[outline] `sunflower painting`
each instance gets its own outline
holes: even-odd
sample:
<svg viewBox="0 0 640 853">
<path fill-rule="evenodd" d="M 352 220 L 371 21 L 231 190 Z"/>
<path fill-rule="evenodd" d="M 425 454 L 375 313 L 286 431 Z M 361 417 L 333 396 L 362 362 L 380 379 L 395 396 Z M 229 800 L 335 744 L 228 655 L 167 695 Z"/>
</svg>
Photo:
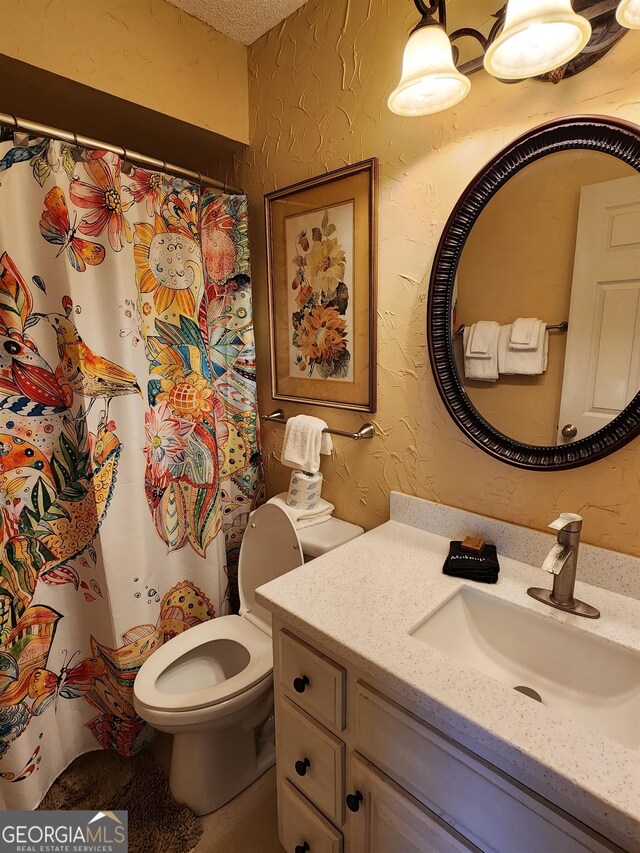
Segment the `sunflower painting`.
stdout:
<svg viewBox="0 0 640 853">
<path fill-rule="evenodd" d="M 353 201 L 288 218 L 286 224 L 286 242 L 291 275 L 289 288 L 290 328 L 289 368 L 290 376 L 349 381 L 353 380 L 353 316 L 352 295 L 353 269 Z"/>
</svg>

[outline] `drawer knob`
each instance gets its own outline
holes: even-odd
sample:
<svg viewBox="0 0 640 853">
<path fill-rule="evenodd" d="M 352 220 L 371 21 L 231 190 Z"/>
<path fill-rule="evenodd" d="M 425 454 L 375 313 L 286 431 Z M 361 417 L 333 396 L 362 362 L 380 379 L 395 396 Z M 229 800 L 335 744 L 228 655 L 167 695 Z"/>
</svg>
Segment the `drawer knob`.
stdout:
<svg viewBox="0 0 640 853">
<path fill-rule="evenodd" d="M 295 762 L 295 770 L 298 775 L 302 777 L 306 775 L 307 770 L 311 765 L 310 761 L 306 756 L 303 760 L 299 760 Z"/>
<path fill-rule="evenodd" d="M 350 811 L 355 812 L 359 812 L 360 804 L 363 800 L 363 796 L 360 791 L 356 790 L 355 794 L 348 794 L 346 797 L 346 804 Z"/>
<path fill-rule="evenodd" d="M 311 849 L 308 843 L 306 841 L 301 845 L 296 845 L 294 853 L 308 853 Z"/>
<path fill-rule="evenodd" d="M 310 683 L 308 676 L 304 675 L 300 677 L 296 677 L 293 681 L 293 686 L 296 692 L 300 694 L 304 692 L 306 688 Z"/>
</svg>

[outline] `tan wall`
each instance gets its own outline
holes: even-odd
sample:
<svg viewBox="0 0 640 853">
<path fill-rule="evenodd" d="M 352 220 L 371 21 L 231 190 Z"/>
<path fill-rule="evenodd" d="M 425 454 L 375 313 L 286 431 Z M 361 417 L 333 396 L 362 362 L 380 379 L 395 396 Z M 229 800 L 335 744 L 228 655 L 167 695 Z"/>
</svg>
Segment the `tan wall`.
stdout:
<svg viewBox="0 0 640 853">
<path fill-rule="evenodd" d="M 246 146 L 223 136 L 95 89 L 4 55 L 0 55 L 0 108 L 5 113 L 28 117 L 39 122 L 117 145 L 196 171 L 234 186 L 239 185 L 236 164 Z"/>
<path fill-rule="evenodd" d="M 162 0 L 20 0 L 2 3 L 2 21 L 0 27 L 0 53 L 197 126 L 242 142 L 248 142 L 247 48 Z M 39 119 L 21 113 L 23 118 Z"/>
<path fill-rule="evenodd" d="M 380 159 L 378 365 L 379 409 L 374 417 L 379 437 L 368 443 L 336 438 L 334 459 L 323 463 L 326 497 L 335 503 L 340 516 L 371 528 L 388 518 L 389 490 L 395 489 L 541 529 L 559 509 L 583 513 L 585 541 L 640 555 L 640 488 L 638 440 L 607 459 L 570 472 L 530 473 L 499 463 L 472 445 L 452 422 L 439 399 L 429 367 L 425 329 L 428 279 L 438 238 L 455 201 L 479 168 L 510 140 L 527 129 L 553 117 L 585 112 L 616 115 L 640 123 L 638 50 L 640 33 L 632 32 L 593 68 L 557 86 L 531 81 L 506 87 L 482 72 L 473 76 L 471 94 L 457 109 L 431 117 L 405 120 L 388 112 L 385 99 L 396 82 L 406 33 L 417 18 L 410 0 L 311 0 L 298 12 L 250 47 L 251 144 L 245 179 L 251 201 L 254 284 L 261 411 L 265 413 L 277 406 L 270 394 L 262 193 L 372 155 Z M 290 475 L 273 457 L 281 448 L 283 427 L 265 424 L 263 435 L 268 461 L 269 494 L 285 489 Z M 304 411 L 323 416 L 331 425 L 352 430 L 368 418 L 352 413 L 284 404 L 286 414 Z M 450 5 L 452 27 L 457 25 L 454 0 Z"/>
<path fill-rule="evenodd" d="M 463 251 L 458 272 L 458 323 L 469 325 L 482 318 L 508 324 L 518 317 L 538 317 L 551 324 L 568 320 L 581 188 L 586 185 L 617 179 L 635 174 L 633 168 L 611 155 L 583 150 L 556 153 L 535 162 L 510 179 L 491 200 L 474 225 Z M 465 387 L 472 403 L 488 421 L 507 435 L 525 443 L 554 446 L 556 442 L 567 335 L 552 331 L 549 338 L 549 362 L 547 372 L 538 376 L 501 376 L 497 383 L 466 381 Z M 456 355 L 461 358 L 462 338 L 456 338 Z"/>
</svg>

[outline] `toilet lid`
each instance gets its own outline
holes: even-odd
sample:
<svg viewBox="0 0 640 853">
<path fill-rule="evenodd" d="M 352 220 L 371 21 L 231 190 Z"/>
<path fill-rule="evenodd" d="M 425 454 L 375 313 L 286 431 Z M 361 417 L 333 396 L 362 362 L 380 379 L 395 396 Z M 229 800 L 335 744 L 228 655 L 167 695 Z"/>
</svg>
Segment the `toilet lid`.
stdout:
<svg viewBox="0 0 640 853">
<path fill-rule="evenodd" d="M 171 639 L 152 654 L 141 667 L 134 682 L 134 695 L 139 704 L 155 710 L 172 711 L 187 711 L 218 704 L 246 691 L 271 674 L 273 663 L 271 639 L 244 618 L 233 615 L 219 617 L 196 626 Z"/>
<path fill-rule="evenodd" d="M 287 513 L 279 507 L 273 504 L 266 503 L 251 514 L 243 538 L 239 557 L 238 580 L 240 603 L 240 614 L 245 616 L 255 624 L 270 633 L 271 627 L 271 615 L 266 609 L 256 603 L 255 590 L 262 585 L 282 575 L 303 564 L 304 558 L 301 545 L 296 531 Z"/>
</svg>

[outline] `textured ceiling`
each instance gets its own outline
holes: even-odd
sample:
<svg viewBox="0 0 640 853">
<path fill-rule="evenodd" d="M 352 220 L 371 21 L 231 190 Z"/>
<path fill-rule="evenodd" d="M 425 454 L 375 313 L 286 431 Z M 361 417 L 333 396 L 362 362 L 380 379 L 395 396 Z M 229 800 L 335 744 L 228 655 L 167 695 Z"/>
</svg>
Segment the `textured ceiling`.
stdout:
<svg viewBox="0 0 640 853">
<path fill-rule="evenodd" d="M 247 45 L 251 44 L 262 35 L 303 5 L 307 0 L 168 0 L 174 5 L 235 40 Z"/>
</svg>

